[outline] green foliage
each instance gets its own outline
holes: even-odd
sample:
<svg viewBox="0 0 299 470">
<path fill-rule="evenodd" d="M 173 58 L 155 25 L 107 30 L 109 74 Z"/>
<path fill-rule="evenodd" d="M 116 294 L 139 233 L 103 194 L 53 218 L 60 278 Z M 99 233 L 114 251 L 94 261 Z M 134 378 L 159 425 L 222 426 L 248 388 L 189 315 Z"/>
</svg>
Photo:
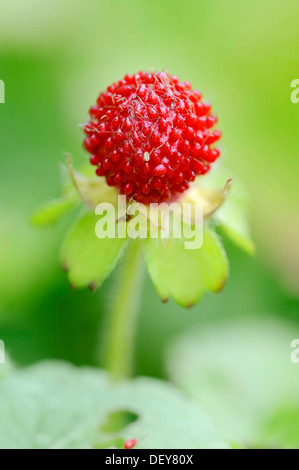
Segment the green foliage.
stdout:
<svg viewBox="0 0 299 470">
<path fill-rule="evenodd" d="M 203 231 L 203 247 L 186 249 L 186 244 L 191 243 L 186 237 L 174 238 L 172 233 L 163 239 L 161 232 L 158 239 L 148 237 L 146 244 L 146 256 L 149 273 L 162 300 L 166 300 L 171 297 L 179 304 L 186 307 L 191 306 L 199 301 L 206 291 L 217 292 L 221 290 L 225 283 L 228 275 L 228 262 L 226 254 L 218 237 L 214 231 L 206 225 Z M 97 288 L 105 279 L 114 267 L 120 255 L 125 244 L 125 239 L 113 238 L 98 239 L 95 234 L 95 229 L 98 219 L 88 211 L 75 225 L 70 232 L 64 244 L 62 252 L 62 265 L 68 272 L 68 277 L 73 287 L 86 287 Z M 71 158 L 68 157 L 69 176 L 75 186 L 72 190 L 69 185 L 61 199 L 51 202 L 34 215 L 33 220 L 36 224 L 47 225 L 57 219 L 73 206 L 79 196 L 91 207 L 95 207 L 99 202 L 104 201 L 115 204 L 117 194 L 108 187 L 103 179 L 96 180 L 83 173 L 78 173 L 73 170 Z M 242 204 L 238 204 L 237 211 L 238 216 L 235 215 L 236 209 L 232 202 L 224 207 L 228 214 L 223 213 L 222 207 L 228 191 L 227 184 L 224 189 L 215 189 L 211 188 L 207 191 L 196 190 L 186 195 L 186 201 L 192 204 L 201 203 L 205 206 L 204 212 L 208 218 L 212 216 L 230 233 L 235 240 L 244 247 L 249 239 L 240 237 L 238 233 L 239 221 L 246 223 L 246 216 L 242 216 Z M 145 224 L 149 224 L 148 213 L 142 214 L 141 219 Z M 118 221 L 116 227 L 127 222 Z"/>
<path fill-rule="evenodd" d="M 298 366 L 292 363 L 290 359 L 291 350 L 290 343 L 294 336 L 292 325 L 282 321 L 250 319 L 199 327 L 186 334 L 170 348 L 168 358 L 168 369 L 172 380 L 191 396 L 198 401 L 213 418 L 216 426 L 230 434 L 234 440 L 237 435 L 237 442 L 243 442 L 250 446 L 287 447 L 291 444 L 299 446 L 298 432 L 289 431 L 299 426 L 299 385 Z M 287 425 L 291 427 L 288 432 Z"/>
<path fill-rule="evenodd" d="M 249 223 L 248 223 L 250 208 L 249 197 L 246 189 L 239 178 L 234 178 L 229 170 L 225 169 L 221 166 L 218 166 L 201 180 L 198 181 L 198 185 L 208 189 L 220 187 L 226 181 L 232 178 L 230 188 L 224 201 L 220 208 L 213 214 L 213 219 L 220 227 L 227 236 L 234 243 L 250 255 L 253 255 L 255 251 L 255 247 L 250 234 Z"/>
<path fill-rule="evenodd" d="M 0 381 L 0 413 L 1 425 L 5 431 L 0 434 L 0 448 L 51 448 L 87 448 L 122 447 L 125 439 L 134 438 L 138 440 L 136 448 L 198 448 L 229 447 L 228 443 L 218 435 L 198 406 L 187 399 L 171 385 L 154 379 L 140 378 L 127 382 L 111 385 L 105 373 L 92 368 L 76 368 L 65 363 L 53 362 L 45 362 L 22 370 L 18 370 Z M 115 418 L 118 413 L 136 415 L 137 419 L 128 419 L 127 423 L 122 421 L 119 426 L 107 427 L 107 421 Z"/>
<path fill-rule="evenodd" d="M 68 1 L 48 2 L 45 9 L 42 1 L 0 1 L 1 76 L 7 86 L 7 101 L 0 111 L 1 155 L 0 164 L 1 192 L 0 335 L 15 359 L 22 363 L 44 357 L 60 357 L 79 362 L 93 362 L 98 319 L 104 308 L 106 291 L 93 296 L 86 291 L 71 293 L 57 266 L 57 255 L 60 237 L 55 228 L 53 234 L 29 229 L 28 220 L 34 207 L 58 192 L 57 169 L 63 150 L 72 151 L 79 164 L 87 158 L 81 149 L 82 131 L 76 125 L 86 119 L 87 106 L 113 80 L 151 65 L 158 70 L 165 68 L 202 90 L 205 98 L 212 101 L 224 134 L 220 144 L 226 164 L 246 182 L 254 201 L 253 224 L 258 244 L 267 247 L 267 258 L 248 259 L 228 244 L 231 274 L 227 288 L 218 296 L 208 296 L 196 307 L 187 313 L 173 303 L 162 306 L 148 281 L 144 290 L 138 344 L 138 374 L 163 374 L 164 345 L 183 330 L 199 323 L 202 331 L 207 320 L 271 311 L 266 324 L 275 316 L 291 317 L 297 321 L 292 330 L 292 337 L 298 337 L 298 292 L 297 215 L 299 199 L 298 184 L 299 159 L 298 106 L 290 102 L 290 82 L 298 65 L 299 35 L 292 34 L 298 26 L 299 3 L 294 0 L 282 2 L 236 2 L 208 2 L 169 0 L 162 2 L 129 0 L 125 2 L 117 0 L 113 9 L 110 2 L 92 0 L 72 2 L 71 15 Z M 273 445 L 279 447 L 282 429 L 289 434 L 288 445 L 297 447 L 298 413 L 286 400 L 277 411 L 273 403 L 273 416 L 269 418 Z M 263 353 L 244 362 L 251 372 L 249 384 L 245 390 L 256 389 L 252 402 L 259 394 L 271 398 L 272 393 L 263 393 L 263 378 L 276 375 L 272 390 L 280 389 L 286 377 L 274 359 L 260 372 L 254 373 Z M 236 359 L 242 362 L 245 346 L 238 338 L 239 330 L 234 328 L 231 335 L 222 325 L 215 338 L 210 329 L 210 345 L 205 343 L 208 353 L 220 341 L 223 347 L 218 356 L 232 347 Z M 221 365 L 224 378 L 208 388 L 215 405 L 219 386 L 218 402 L 222 401 L 223 383 L 228 369 L 225 362 Z M 232 396 L 237 404 L 244 397 L 244 387 L 238 388 L 238 380 Z M 14 421 L 16 435 L 24 432 L 19 422 Z M 283 358 L 288 357 L 288 344 L 279 353 Z M 2 421 L 1 435 L 6 433 L 6 421 Z M 192 355 L 189 360 L 194 362 L 202 360 Z M 233 177 L 232 192 L 238 181 Z M 99 17 L 105 19 L 99 28 Z M 264 337 L 271 333 L 265 328 Z"/>
<path fill-rule="evenodd" d="M 279 448 L 298 449 L 299 445 L 299 405 L 295 406 L 289 405 L 286 403 L 275 409 L 273 409 L 271 415 L 264 425 L 261 433 L 255 437 L 256 443 L 260 447 L 266 447 L 270 445 L 273 448 Z"/>
<path fill-rule="evenodd" d="M 34 225 L 41 226 L 46 226 L 54 224 L 56 222 L 66 213 L 74 206 L 77 200 L 77 196 L 73 194 L 74 195 L 58 198 L 44 204 L 43 206 L 36 210 L 32 216 L 31 220 Z"/>
<path fill-rule="evenodd" d="M 111 272 L 120 256 L 126 243 L 126 239 L 116 238 L 107 238 L 99 239 L 95 233 L 95 228 L 98 218 L 91 212 L 87 212 L 77 221 L 67 236 L 63 247 L 61 259 L 63 268 L 68 271 L 68 277 L 71 284 L 74 288 L 81 288 L 89 286 L 93 289 L 99 286 Z"/>
<path fill-rule="evenodd" d="M 186 249 L 184 245 L 186 238 L 152 239 L 146 240 L 146 260 L 149 272 L 155 286 L 161 298 L 165 300 L 171 297 L 182 306 L 191 306 L 200 300 L 205 291 L 217 292 L 221 290 L 225 283 L 228 273 L 228 261 L 225 252 L 217 235 L 211 229 L 206 226 L 203 233 L 203 243 L 201 247 L 197 249 Z"/>
<path fill-rule="evenodd" d="M 236 195 L 236 191 L 232 190 L 232 195 L 227 198 L 223 205 L 215 215 L 214 218 L 224 232 L 231 240 L 233 242 L 250 255 L 253 255 L 255 251 L 255 247 L 250 235 L 249 225 L 245 208 L 246 207 L 241 198 Z"/>
</svg>

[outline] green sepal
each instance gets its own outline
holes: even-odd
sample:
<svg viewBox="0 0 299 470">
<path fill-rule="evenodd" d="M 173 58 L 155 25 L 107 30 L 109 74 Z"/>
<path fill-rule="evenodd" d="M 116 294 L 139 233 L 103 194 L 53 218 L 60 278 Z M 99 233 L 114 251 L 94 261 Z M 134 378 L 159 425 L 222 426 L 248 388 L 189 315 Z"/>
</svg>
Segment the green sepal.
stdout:
<svg viewBox="0 0 299 470">
<path fill-rule="evenodd" d="M 100 239 L 96 236 L 95 229 L 99 217 L 88 211 L 79 218 L 68 234 L 63 245 L 61 256 L 62 267 L 68 272 L 68 278 L 73 288 L 83 288 L 88 286 L 93 290 L 100 286 L 113 269 L 124 249 L 127 239 L 125 238 L 104 238 Z"/>
<path fill-rule="evenodd" d="M 190 307 L 199 301 L 202 297 L 205 291 L 216 292 L 220 291 L 224 286 L 227 278 L 229 269 L 227 256 L 218 236 L 212 229 L 205 225 L 203 232 L 203 243 L 200 248 L 192 249 L 187 249 L 185 246 L 186 238 L 153 239 L 149 238 L 146 241 L 146 261 L 149 273 L 157 291 L 161 298 L 165 301 L 171 297 L 179 304 L 185 307 Z"/>
<path fill-rule="evenodd" d="M 44 204 L 34 212 L 31 218 L 31 221 L 34 225 L 43 227 L 52 225 L 55 223 L 64 215 L 75 206 L 79 199 L 78 195 L 74 193 L 73 194 L 63 197 L 52 200 Z"/>
<path fill-rule="evenodd" d="M 220 167 L 214 169 L 210 173 L 199 179 L 198 182 L 201 188 L 209 188 L 209 190 L 216 187 L 221 187 L 226 180 L 230 179 L 231 181 L 230 188 L 222 204 L 213 215 L 213 219 L 228 238 L 240 248 L 250 255 L 254 255 L 255 251 L 255 246 L 251 237 L 248 220 L 248 217 L 250 209 L 249 198 L 246 189 L 242 183 L 238 178 L 234 178 L 230 171 Z"/>
</svg>

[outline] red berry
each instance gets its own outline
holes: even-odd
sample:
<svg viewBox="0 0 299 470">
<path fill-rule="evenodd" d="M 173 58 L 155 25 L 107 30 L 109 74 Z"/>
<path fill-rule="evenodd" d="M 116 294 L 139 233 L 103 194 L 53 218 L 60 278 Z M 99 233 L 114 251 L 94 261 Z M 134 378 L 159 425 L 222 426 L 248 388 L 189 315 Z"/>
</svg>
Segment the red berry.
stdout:
<svg viewBox="0 0 299 470">
<path fill-rule="evenodd" d="M 90 158 L 90 162 L 91 164 L 96 166 L 100 163 L 101 159 L 99 155 L 92 155 Z"/>
<path fill-rule="evenodd" d="M 146 195 L 148 195 L 150 191 L 150 185 L 148 183 L 144 183 L 141 188 L 142 193 Z"/>
<path fill-rule="evenodd" d="M 215 116 L 208 116 L 206 119 L 206 127 L 209 128 L 213 127 L 217 122 L 217 117 Z"/>
<path fill-rule="evenodd" d="M 122 174 L 121 172 L 117 172 L 116 174 L 115 172 L 114 179 L 114 184 L 118 186 L 121 183 L 122 179 Z"/>
<path fill-rule="evenodd" d="M 134 189 L 134 185 L 133 183 L 129 181 L 129 182 L 124 185 L 123 190 L 124 194 L 128 195 L 132 194 L 132 193 Z"/>
<path fill-rule="evenodd" d="M 212 115 L 210 104 L 203 102 L 201 92 L 191 89 L 190 82 L 180 82 L 178 78 L 163 72 L 146 73 L 142 71 L 133 75 L 127 75 L 121 80 L 108 87 L 106 91 L 100 94 L 95 105 L 90 108 L 90 121 L 84 125 L 85 138 L 84 143 L 85 149 L 91 154 L 90 163 L 96 166 L 96 175 L 105 177 L 108 185 L 115 186 L 123 194 L 145 204 L 152 202 L 161 202 L 185 191 L 196 176 L 206 173 L 210 168 L 210 164 L 218 158 L 221 152 L 210 147 L 221 137 L 221 132 L 213 127 L 218 123 L 216 117 Z"/>
<path fill-rule="evenodd" d="M 119 161 L 121 155 L 118 149 L 116 149 L 111 152 L 110 157 L 112 162 L 115 163 Z"/>
<path fill-rule="evenodd" d="M 96 172 L 97 175 L 99 176 L 103 176 L 107 173 L 106 172 L 103 167 L 104 166 L 99 166 L 101 167 L 97 167 Z"/>
<path fill-rule="evenodd" d="M 180 184 L 183 180 L 184 178 L 184 174 L 181 172 L 179 172 L 175 174 L 174 179 L 174 180 L 176 184 Z"/>
<path fill-rule="evenodd" d="M 215 131 L 208 135 L 208 136 L 205 142 L 207 144 L 211 144 L 219 140 L 221 136 L 221 131 L 217 130 L 215 130 Z"/>
<path fill-rule="evenodd" d="M 163 185 L 163 181 L 159 177 L 155 177 L 153 180 L 152 184 L 155 189 L 159 191 L 160 191 Z"/>
<path fill-rule="evenodd" d="M 136 445 L 137 441 L 136 439 L 128 439 L 130 440 L 126 440 L 124 444 L 124 448 L 127 449 L 131 449 Z"/>
<path fill-rule="evenodd" d="M 193 171 L 197 174 L 201 174 L 204 167 L 204 163 L 202 161 L 194 160 L 193 160 L 191 164 L 191 167 Z"/>
<path fill-rule="evenodd" d="M 205 158 L 206 161 L 210 162 L 214 162 L 220 155 L 220 151 L 217 149 L 211 149 L 208 154 Z"/>
<path fill-rule="evenodd" d="M 166 172 L 167 172 L 167 168 L 162 164 L 157 165 L 154 169 L 153 172 L 153 173 L 155 176 L 159 176 L 161 177 L 165 176 Z"/>
<path fill-rule="evenodd" d="M 102 163 L 103 167 L 106 171 L 110 170 L 111 166 L 112 162 L 111 164 L 111 158 L 110 160 L 107 156 L 106 159 L 105 157 Z"/>
</svg>

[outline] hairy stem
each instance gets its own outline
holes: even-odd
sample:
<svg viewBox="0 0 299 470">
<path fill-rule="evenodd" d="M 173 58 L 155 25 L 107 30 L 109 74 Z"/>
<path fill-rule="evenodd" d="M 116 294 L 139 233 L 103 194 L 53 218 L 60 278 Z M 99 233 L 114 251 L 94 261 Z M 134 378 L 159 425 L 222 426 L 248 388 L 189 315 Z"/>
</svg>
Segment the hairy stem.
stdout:
<svg viewBox="0 0 299 470">
<path fill-rule="evenodd" d="M 113 294 L 108 312 L 106 335 L 104 339 L 105 368 L 111 373 L 111 377 L 115 380 L 119 380 L 131 376 L 133 368 L 133 363 L 136 323 L 139 306 L 143 276 L 143 259 L 142 255 L 143 241 L 139 239 L 134 240 L 130 240 L 125 255 L 119 268 L 118 276 L 114 287 Z"/>
</svg>

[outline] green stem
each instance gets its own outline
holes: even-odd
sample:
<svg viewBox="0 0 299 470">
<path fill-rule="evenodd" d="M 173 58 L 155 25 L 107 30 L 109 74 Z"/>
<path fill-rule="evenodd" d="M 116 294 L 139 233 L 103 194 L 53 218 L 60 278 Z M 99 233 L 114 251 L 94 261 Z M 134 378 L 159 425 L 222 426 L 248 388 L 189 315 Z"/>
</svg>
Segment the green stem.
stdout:
<svg viewBox="0 0 299 470">
<path fill-rule="evenodd" d="M 139 239 L 134 240 L 130 240 L 120 267 L 111 303 L 108 312 L 106 337 L 104 342 L 105 366 L 114 380 L 119 380 L 131 376 L 133 368 L 134 344 L 137 314 L 138 313 L 141 288 L 143 277 L 143 259 L 142 257 L 143 241 Z"/>
</svg>

